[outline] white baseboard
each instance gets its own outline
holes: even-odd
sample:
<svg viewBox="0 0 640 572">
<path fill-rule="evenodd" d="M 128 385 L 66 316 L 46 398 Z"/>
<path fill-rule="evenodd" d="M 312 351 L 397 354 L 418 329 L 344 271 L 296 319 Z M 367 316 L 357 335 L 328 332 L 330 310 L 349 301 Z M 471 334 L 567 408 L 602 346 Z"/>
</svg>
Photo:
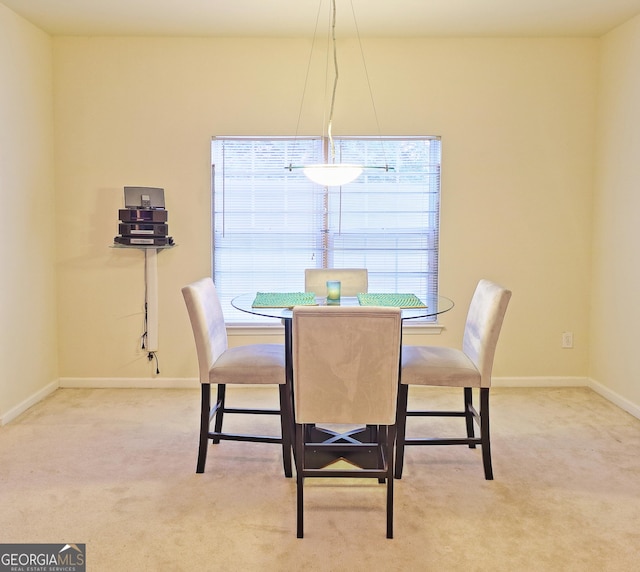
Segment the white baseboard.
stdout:
<svg viewBox="0 0 640 572">
<path fill-rule="evenodd" d="M 550 376 L 546 377 L 492 377 L 492 387 L 518 387 L 522 388 L 541 387 L 580 387 L 589 386 L 589 380 L 585 377 L 555 377 Z"/>
<path fill-rule="evenodd" d="M 593 379 L 589 379 L 589 387 L 597 393 L 606 399 L 640 420 L 640 406 L 632 402 Z"/>
<path fill-rule="evenodd" d="M 194 378 L 59 378 L 59 388 L 133 388 L 156 389 L 196 389 L 200 387 L 199 379 Z"/>
<path fill-rule="evenodd" d="M 199 388 L 199 380 L 195 378 L 60 378 L 58 385 L 62 388 L 173 388 Z M 584 387 L 592 385 L 586 377 L 493 377 L 491 384 L 495 387 Z"/>
<path fill-rule="evenodd" d="M 59 386 L 58 382 L 56 381 L 50 383 L 14 407 L 9 410 L 0 417 L 0 426 L 5 425 L 23 413 L 31 407 L 55 391 L 56 391 Z"/>
<path fill-rule="evenodd" d="M 60 378 L 59 383 L 60 388 L 164 388 L 199 388 L 199 380 L 195 378 Z M 589 380 L 583 377 L 494 377 L 491 384 L 495 387 L 576 387 L 590 386 Z"/>
<path fill-rule="evenodd" d="M 31 407 L 59 388 L 96 388 L 169 389 L 198 389 L 200 385 L 198 378 L 61 378 L 56 382 L 52 382 L 27 399 L 0 416 L 0 426 L 7 424 Z M 640 406 L 626 399 L 597 381 L 583 377 L 560 377 L 494 377 L 492 383 L 494 387 L 534 388 L 555 387 L 589 387 L 603 397 L 640 420 Z"/>
</svg>

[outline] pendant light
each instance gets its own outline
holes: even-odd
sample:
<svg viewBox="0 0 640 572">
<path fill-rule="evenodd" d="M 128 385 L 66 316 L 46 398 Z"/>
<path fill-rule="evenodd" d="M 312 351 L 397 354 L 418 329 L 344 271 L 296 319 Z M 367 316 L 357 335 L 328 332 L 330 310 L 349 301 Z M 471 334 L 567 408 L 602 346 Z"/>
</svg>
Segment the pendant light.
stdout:
<svg viewBox="0 0 640 572">
<path fill-rule="evenodd" d="M 332 10 L 330 25 L 331 30 L 331 42 L 333 54 L 333 67 L 334 75 L 333 84 L 327 129 L 327 134 L 329 142 L 329 157 L 326 163 L 297 166 L 290 165 L 285 167 L 291 171 L 295 169 L 301 169 L 307 178 L 320 185 L 328 187 L 345 185 L 357 179 L 365 170 L 374 169 L 389 171 L 394 169 L 388 165 L 380 166 L 368 166 L 356 164 L 336 163 L 335 158 L 335 146 L 332 134 L 333 116 L 339 75 L 338 70 L 337 47 L 335 28 L 336 24 L 336 0 L 331 0 Z M 356 23 L 356 31 L 360 40 L 359 32 Z M 309 76 L 309 70 L 307 70 L 307 79 Z M 371 88 L 369 83 L 369 89 L 371 94 Z"/>
</svg>

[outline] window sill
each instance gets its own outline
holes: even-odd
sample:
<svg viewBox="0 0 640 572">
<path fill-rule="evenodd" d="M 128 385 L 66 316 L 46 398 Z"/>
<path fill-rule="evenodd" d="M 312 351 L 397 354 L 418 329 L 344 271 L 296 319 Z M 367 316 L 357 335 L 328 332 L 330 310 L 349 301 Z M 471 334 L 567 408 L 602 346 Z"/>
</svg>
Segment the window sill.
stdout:
<svg viewBox="0 0 640 572">
<path fill-rule="evenodd" d="M 229 324 L 226 326 L 228 336 L 281 336 L 284 332 L 284 326 L 281 324 Z M 445 328 L 444 325 L 436 323 L 421 324 L 417 324 L 408 323 L 403 326 L 403 335 L 440 335 Z"/>
</svg>

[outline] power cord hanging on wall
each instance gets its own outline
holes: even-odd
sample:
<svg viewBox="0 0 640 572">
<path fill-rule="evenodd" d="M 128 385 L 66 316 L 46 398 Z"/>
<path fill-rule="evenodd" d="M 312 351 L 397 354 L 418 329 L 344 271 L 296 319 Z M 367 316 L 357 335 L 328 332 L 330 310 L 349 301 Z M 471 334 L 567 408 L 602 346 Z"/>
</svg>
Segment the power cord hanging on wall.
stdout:
<svg viewBox="0 0 640 572">
<path fill-rule="evenodd" d="M 148 309 L 146 299 L 146 276 L 145 278 L 145 293 L 144 316 L 144 332 L 141 336 L 141 349 L 145 350 L 147 345 L 148 325 Z M 156 363 L 156 374 L 160 374 L 159 367 L 159 361 L 157 355 L 155 351 L 149 351 L 147 354 L 148 361 L 155 359 Z"/>
<path fill-rule="evenodd" d="M 146 349 L 148 329 L 147 324 L 147 304 L 145 300 L 144 308 L 144 312 L 143 327 L 144 331 L 140 338 L 141 340 L 141 349 L 144 350 Z"/>
<path fill-rule="evenodd" d="M 156 364 L 156 374 L 160 374 L 159 367 L 159 362 L 158 357 L 156 352 L 152 351 L 149 351 L 147 357 L 149 361 L 151 361 L 155 358 Z"/>
</svg>

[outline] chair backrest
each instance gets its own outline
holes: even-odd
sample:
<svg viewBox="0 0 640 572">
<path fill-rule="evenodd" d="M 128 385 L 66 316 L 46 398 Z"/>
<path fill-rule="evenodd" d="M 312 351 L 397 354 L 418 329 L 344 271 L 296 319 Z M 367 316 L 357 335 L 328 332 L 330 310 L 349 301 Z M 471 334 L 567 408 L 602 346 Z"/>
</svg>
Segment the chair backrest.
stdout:
<svg viewBox="0 0 640 572">
<path fill-rule="evenodd" d="M 462 350 L 474 363 L 481 374 L 481 387 L 490 387 L 494 355 L 505 314 L 512 292 L 488 280 L 479 281 L 471 301 L 468 312 L 464 332 Z"/>
<path fill-rule="evenodd" d="M 359 293 L 368 293 L 368 272 L 366 268 L 310 268 L 305 270 L 305 292 L 314 292 L 316 296 L 321 297 L 326 295 L 327 288 L 326 283 L 329 280 L 339 280 L 341 283 L 341 296 L 355 296 Z"/>
<path fill-rule="evenodd" d="M 292 342 L 295 416 L 297 423 L 342 423 L 391 425 L 395 423 L 401 337 L 401 313 L 399 308 L 332 306 L 300 306 L 293 309 Z"/>
<path fill-rule="evenodd" d="M 223 312 L 212 277 L 206 277 L 182 288 L 184 298 L 193 330 L 199 366 L 200 383 L 209 383 L 209 372 L 213 364 L 228 347 L 228 342 Z"/>
</svg>

